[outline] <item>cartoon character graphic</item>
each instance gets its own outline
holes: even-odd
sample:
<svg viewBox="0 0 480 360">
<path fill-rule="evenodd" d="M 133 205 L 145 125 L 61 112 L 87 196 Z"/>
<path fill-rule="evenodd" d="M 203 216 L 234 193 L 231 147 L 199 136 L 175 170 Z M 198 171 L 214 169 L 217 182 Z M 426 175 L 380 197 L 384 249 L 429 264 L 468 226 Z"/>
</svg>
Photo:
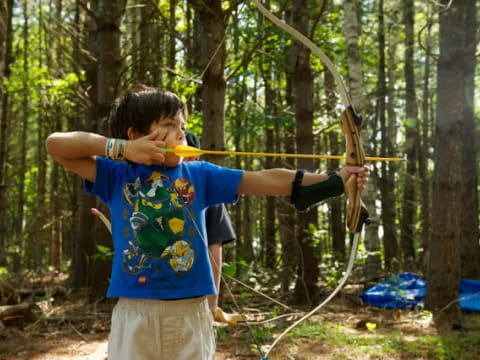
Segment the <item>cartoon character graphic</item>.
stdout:
<svg viewBox="0 0 480 360">
<path fill-rule="evenodd" d="M 123 253 L 122 264 L 125 271 L 131 275 L 136 275 L 149 266 L 149 259 L 164 259 L 170 257 L 169 262 L 170 267 L 176 272 L 186 272 L 192 267 L 194 260 L 194 251 L 189 242 L 184 239 L 185 221 L 184 211 L 189 211 L 185 208 L 193 203 L 194 193 L 193 186 L 185 179 L 176 179 L 172 187 L 166 187 L 163 182 L 169 178 L 158 172 L 154 171 L 149 178 L 142 183 L 138 177 L 134 183 L 126 183 L 123 193 L 126 202 L 133 206 L 133 212 L 129 220 L 134 236 L 134 241 L 130 241 L 127 248 Z"/>
<path fill-rule="evenodd" d="M 192 267 L 194 260 L 194 251 L 189 243 L 183 240 L 181 240 L 176 242 L 172 245 L 166 248 L 162 254 L 162 258 L 170 256 L 169 263 L 171 267 L 174 271 L 178 273 L 183 272 L 187 272 Z"/>
<path fill-rule="evenodd" d="M 186 179 L 176 179 L 174 182 L 174 188 L 176 192 L 180 197 L 181 204 L 184 206 L 189 206 L 192 204 L 194 196 L 194 188 L 192 184 Z"/>
</svg>

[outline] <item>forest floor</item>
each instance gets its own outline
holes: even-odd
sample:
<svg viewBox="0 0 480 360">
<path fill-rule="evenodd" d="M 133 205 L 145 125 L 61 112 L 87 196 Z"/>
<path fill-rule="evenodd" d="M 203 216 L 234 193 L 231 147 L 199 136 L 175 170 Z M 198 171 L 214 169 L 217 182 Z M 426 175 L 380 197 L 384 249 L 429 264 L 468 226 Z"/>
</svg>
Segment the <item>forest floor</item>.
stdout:
<svg viewBox="0 0 480 360">
<path fill-rule="evenodd" d="M 462 326 L 438 326 L 429 312 L 419 310 L 415 311 L 379 309 L 361 305 L 358 296 L 362 287 L 350 285 L 320 312 L 291 332 L 272 352 L 269 359 L 285 359 L 308 360 L 324 359 L 341 360 L 418 360 L 423 359 L 480 360 L 480 314 L 463 314 Z M 88 304 L 86 295 L 81 293 L 71 293 L 62 297 L 46 299 L 36 302 L 44 314 L 34 322 L 19 322 L 0 330 L 0 360 L 106 360 L 107 340 L 113 303 L 109 300 Z M 216 360 L 236 359 L 261 359 L 260 355 L 254 344 L 271 344 L 275 337 L 298 317 L 291 315 L 274 321 L 248 327 L 241 323 L 234 327 L 217 327 L 218 342 Z M 271 318 L 281 314 L 271 311 L 271 304 L 259 303 L 260 299 L 241 297 L 241 307 L 249 320 L 259 320 Z M 325 288 L 325 296 L 329 289 Z"/>
</svg>

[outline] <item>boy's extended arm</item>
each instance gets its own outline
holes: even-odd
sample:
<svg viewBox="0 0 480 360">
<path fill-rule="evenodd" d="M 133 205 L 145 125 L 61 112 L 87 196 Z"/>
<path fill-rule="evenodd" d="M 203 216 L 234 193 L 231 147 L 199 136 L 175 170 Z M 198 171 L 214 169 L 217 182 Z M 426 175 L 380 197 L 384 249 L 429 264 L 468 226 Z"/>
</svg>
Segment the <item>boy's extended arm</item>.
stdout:
<svg viewBox="0 0 480 360">
<path fill-rule="evenodd" d="M 295 177 L 296 171 L 284 169 L 267 169 L 265 170 L 250 172 L 245 172 L 240 183 L 237 191 L 239 194 L 262 195 L 270 195 L 275 196 L 290 195 L 292 190 L 292 183 Z M 325 181 L 329 176 L 325 174 L 305 173 L 303 180 L 302 185 L 309 185 L 318 182 Z"/>
<path fill-rule="evenodd" d="M 292 182 L 294 181 L 296 172 L 295 170 L 279 169 L 265 169 L 267 170 L 245 172 L 238 187 L 237 194 L 264 195 L 270 195 L 274 196 L 291 195 L 292 191 Z M 345 184 L 351 174 L 358 174 L 357 182 L 360 189 L 364 188 L 367 180 L 368 170 L 366 167 L 356 167 L 348 166 L 341 169 L 339 174 Z M 327 180 L 328 174 L 319 174 L 305 172 L 301 185 L 306 186 Z"/>
</svg>

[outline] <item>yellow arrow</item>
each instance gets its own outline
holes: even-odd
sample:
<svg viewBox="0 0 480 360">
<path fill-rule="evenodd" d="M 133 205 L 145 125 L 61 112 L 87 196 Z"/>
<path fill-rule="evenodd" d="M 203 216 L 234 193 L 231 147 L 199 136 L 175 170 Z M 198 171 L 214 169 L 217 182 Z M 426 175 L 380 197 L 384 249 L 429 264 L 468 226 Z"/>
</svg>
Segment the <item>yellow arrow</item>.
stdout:
<svg viewBox="0 0 480 360">
<path fill-rule="evenodd" d="M 174 149 L 165 148 L 165 152 L 174 152 L 177 156 L 188 157 L 195 157 L 206 154 L 211 155 L 235 155 L 246 156 L 269 157 L 303 158 L 316 159 L 344 159 L 346 156 L 336 155 L 324 155 L 302 154 L 274 153 L 252 152 L 226 151 L 208 150 L 204 150 L 185 145 L 176 145 Z M 371 157 L 365 157 L 365 160 L 370 161 L 386 161 L 395 162 L 406 161 L 402 158 L 393 158 Z"/>
</svg>

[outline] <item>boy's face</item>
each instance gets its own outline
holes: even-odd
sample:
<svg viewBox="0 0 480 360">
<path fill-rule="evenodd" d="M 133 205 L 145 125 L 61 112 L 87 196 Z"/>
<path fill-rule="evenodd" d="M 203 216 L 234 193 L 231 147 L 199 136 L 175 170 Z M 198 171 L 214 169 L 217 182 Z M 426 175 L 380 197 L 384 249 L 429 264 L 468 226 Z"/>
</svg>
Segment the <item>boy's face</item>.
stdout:
<svg viewBox="0 0 480 360">
<path fill-rule="evenodd" d="M 164 118 L 154 123 L 150 127 L 150 133 L 157 130 L 159 134 L 157 139 L 164 141 L 167 148 L 173 148 L 177 145 L 186 145 L 187 143 L 185 134 L 186 128 L 186 123 L 182 112 L 179 112 L 173 117 Z M 172 152 L 167 152 L 163 166 L 172 167 L 178 166 L 183 161 L 183 157 L 179 157 Z"/>
<path fill-rule="evenodd" d="M 152 124 L 149 129 L 149 134 L 157 130 L 159 134 L 155 140 L 159 140 L 165 143 L 164 146 L 168 148 L 173 148 L 177 145 L 186 145 L 187 143 L 185 132 L 185 124 L 186 124 L 183 113 L 180 112 L 173 117 L 164 118 Z M 163 165 L 169 167 L 176 167 L 183 161 L 183 157 L 179 157 L 172 152 L 167 152 L 165 158 Z M 129 139 L 131 140 L 148 135 L 148 134 L 140 134 L 131 128 L 129 130 Z"/>
</svg>

